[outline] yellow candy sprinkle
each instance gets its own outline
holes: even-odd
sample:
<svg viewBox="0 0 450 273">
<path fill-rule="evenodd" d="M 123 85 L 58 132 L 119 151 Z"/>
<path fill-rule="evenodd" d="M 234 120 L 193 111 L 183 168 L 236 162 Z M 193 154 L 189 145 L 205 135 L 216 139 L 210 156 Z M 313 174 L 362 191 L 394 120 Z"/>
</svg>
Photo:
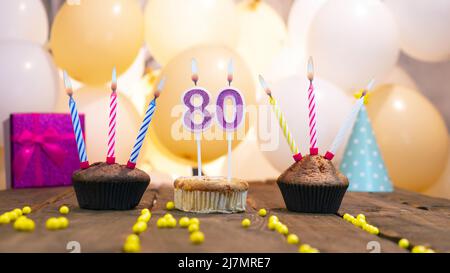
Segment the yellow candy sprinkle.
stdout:
<svg viewBox="0 0 450 273">
<path fill-rule="evenodd" d="M 33 231 L 35 228 L 35 224 L 33 220 L 26 218 L 22 218 L 15 221 L 13 226 L 15 230 L 20 231 Z"/>
<path fill-rule="evenodd" d="M 141 210 L 141 215 L 147 214 L 151 214 L 150 210 L 147 208 L 145 208 Z"/>
<path fill-rule="evenodd" d="M 132 229 L 135 234 L 139 234 L 143 232 L 147 229 L 147 223 L 143 222 L 138 222 L 133 225 Z"/>
<path fill-rule="evenodd" d="M 60 225 L 60 223 L 57 218 L 53 217 L 49 218 L 46 222 L 46 228 L 49 230 L 55 230 L 59 229 Z"/>
<path fill-rule="evenodd" d="M 29 214 L 33 211 L 32 210 L 30 206 L 26 206 L 22 208 L 22 213 L 25 215 Z"/>
<path fill-rule="evenodd" d="M 251 223 L 250 219 L 246 218 L 244 219 L 243 219 L 241 223 L 242 227 L 247 228 L 251 225 Z"/>
<path fill-rule="evenodd" d="M 166 219 L 163 217 L 162 217 L 158 219 L 157 222 L 157 227 L 160 228 L 165 228 L 166 226 Z"/>
<path fill-rule="evenodd" d="M 278 222 L 270 221 L 269 221 L 267 225 L 270 230 L 275 230 L 276 228 L 276 223 Z"/>
<path fill-rule="evenodd" d="M 175 228 L 177 224 L 177 220 L 174 218 L 170 218 L 166 219 L 166 221 L 167 227 L 171 228 Z"/>
<path fill-rule="evenodd" d="M 300 246 L 298 250 L 298 252 L 303 253 L 307 253 L 311 250 L 311 246 L 308 244 L 304 244 L 300 245 Z"/>
<path fill-rule="evenodd" d="M 279 220 L 277 216 L 273 215 L 272 214 L 269 218 L 269 222 L 278 222 Z"/>
<path fill-rule="evenodd" d="M 28 231 L 34 231 L 35 227 L 35 222 L 33 220 L 29 219 L 27 219 L 25 223 L 25 230 Z"/>
<path fill-rule="evenodd" d="M 181 219 L 180 217 L 179 223 L 180 227 L 185 228 L 187 228 L 189 225 L 190 221 L 188 217 L 182 217 Z"/>
<path fill-rule="evenodd" d="M 188 228 L 188 231 L 191 233 L 198 231 L 199 231 L 200 228 L 198 224 L 194 223 L 192 224 L 190 224 Z"/>
<path fill-rule="evenodd" d="M 148 223 L 151 217 L 151 215 L 149 214 L 143 214 L 139 216 L 137 220 L 137 221 L 141 221 L 147 223 Z"/>
<path fill-rule="evenodd" d="M 406 249 L 408 249 L 410 245 L 409 240 L 408 240 L 404 238 L 403 238 L 399 240 L 398 243 L 399 247 Z"/>
<path fill-rule="evenodd" d="M 277 231 L 281 234 L 286 235 L 289 233 L 288 227 L 287 226 L 282 224 L 283 225 L 281 225 L 277 227 Z"/>
<path fill-rule="evenodd" d="M 140 252 L 141 248 L 140 249 L 140 244 L 136 242 L 127 242 L 124 244 L 123 251 L 126 253 L 136 253 Z"/>
<path fill-rule="evenodd" d="M 200 224 L 200 220 L 199 219 L 194 217 L 195 218 L 190 218 L 190 224 L 194 224 L 194 223 L 199 225 Z"/>
<path fill-rule="evenodd" d="M 194 244 L 199 244 L 203 243 L 204 239 L 204 235 L 203 233 L 199 231 L 194 231 L 196 232 L 191 233 L 190 237 L 190 241 Z"/>
<path fill-rule="evenodd" d="M 68 207 L 64 205 L 59 208 L 59 212 L 62 214 L 68 214 L 70 211 L 69 207 Z"/>
<path fill-rule="evenodd" d="M 427 249 L 426 247 L 421 245 L 418 245 L 413 247 L 411 252 L 414 253 L 425 253 Z"/>
<path fill-rule="evenodd" d="M 11 220 L 10 219 L 9 215 L 5 213 L 6 214 L 2 214 L 0 217 L 0 224 L 9 224 Z"/>
<path fill-rule="evenodd" d="M 364 214 L 358 214 L 356 218 L 359 220 L 363 220 L 365 223 L 366 219 L 366 218 Z"/>
<path fill-rule="evenodd" d="M 22 210 L 18 208 L 17 208 L 12 211 L 12 212 L 16 214 L 18 218 L 19 217 L 23 215 L 23 214 Z"/>
<path fill-rule="evenodd" d="M 266 209 L 263 208 L 259 210 L 258 213 L 259 216 L 264 217 L 268 214 L 267 213 Z"/>
<path fill-rule="evenodd" d="M 166 203 L 166 209 L 169 210 L 173 210 L 175 207 L 175 205 L 173 201 L 170 201 Z"/>
<path fill-rule="evenodd" d="M 369 224 L 369 228 L 368 232 L 374 235 L 378 235 L 379 233 L 379 229 L 377 227 L 370 225 Z"/>
<path fill-rule="evenodd" d="M 361 223 L 357 218 L 353 218 L 355 219 L 352 219 L 351 223 L 356 226 L 359 227 L 361 227 Z"/>
<path fill-rule="evenodd" d="M 287 236 L 287 240 L 288 244 L 297 244 L 299 243 L 299 239 L 297 235 L 295 234 L 290 234 Z"/>
<path fill-rule="evenodd" d="M 435 251 L 431 249 L 426 249 L 425 253 L 435 253 Z"/>
<path fill-rule="evenodd" d="M 128 235 L 126 239 L 126 243 L 138 243 L 138 244 L 140 243 L 140 239 L 138 235 L 134 234 L 129 234 L 131 235 Z"/>
<path fill-rule="evenodd" d="M 273 223 L 275 224 L 275 229 L 277 230 L 282 227 L 280 226 L 283 226 L 283 223 L 278 221 Z"/>
<path fill-rule="evenodd" d="M 24 219 L 20 219 L 22 220 L 16 220 L 13 225 L 13 227 L 14 229 L 19 231 L 23 229 Z"/>
<path fill-rule="evenodd" d="M 166 220 L 174 217 L 173 216 L 173 215 L 169 213 L 167 213 L 163 216 Z"/>
<path fill-rule="evenodd" d="M 307 252 L 309 253 L 320 253 L 320 251 L 318 249 L 314 248 L 310 248 L 311 249 Z"/>
<path fill-rule="evenodd" d="M 16 213 L 12 211 L 10 212 L 5 213 L 7 214 L 10 220 L 10 222 L 14 221 L 20 216 L 16 214 Z"/>
<path fill-rule="evenodd" d="M 65 217 L 58 217 L 57 219 L 59 222 L 59 227 L 62 229 L 64 229 L 68 227 L 69 225 L 69 220 Z"/>
</svg>

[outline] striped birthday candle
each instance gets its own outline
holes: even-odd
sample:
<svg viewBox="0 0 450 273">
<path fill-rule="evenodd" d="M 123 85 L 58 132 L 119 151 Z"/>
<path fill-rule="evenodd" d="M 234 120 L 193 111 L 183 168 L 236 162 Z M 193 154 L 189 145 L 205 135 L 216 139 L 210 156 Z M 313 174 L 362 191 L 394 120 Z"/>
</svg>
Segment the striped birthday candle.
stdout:
<svg viewBox="0 0 450 273">
<path fill-rule="evenodd" d="M 132 150 L 131 155 L 127 164 L 128 169 L 134 169 L 141 149 L 150 123 L 156 108 L 156 101 L 160 94 L 164 86 L 165 81 L 164 77 L 160 82 L 154 94 L 154 98 L 149 104 L 145 114 L 144 119 L 139 130 L 137 138 Z"/>
<path fill-rule="evenodd" d="M 117 87 L 117 83 L 116 70 L 114 67 L 112 74 L 112 81 L 111 86 L 112 92 L 110 96 L 110 106 L 109 119 L 108 142 L 108 146 L 107 157 L 106 162 L 109 164 L 114 164 L 115 162 L 115 147 L 116 131 L 117 109 L 117 93 L 116 91 Z"/>
<path fill-rule="evenodd" d="M 309 119 L 309 123 L 310 145 L 310 155 L 318 155 L 318 148 L 317 146 L 318 142 L 317 127 L 316 129 L 317 123 L 316 106 L 315 93 L 313 84 L 314 72 L 313 61 L 311 56 L 308 61 L 307 72 L 307 76 L 310 83 L 308 90 L 308 99 Z"/>
<path fill-rule="evenodd" d="M 83 134 L 79 117 L 77 110 L 75 101 L 73 98 L 73 92 L 71 83 L 66 71 L 63 72 L 64 78 L 64 82 L 67 93 L 69 97 L 69 106 L 71 118 L 75 136 L 78 152 L 80 163 L 80 168 L 85 169 L 89 167 L 89 163 L 87 157 L 86 148 Z"/>
</svg>

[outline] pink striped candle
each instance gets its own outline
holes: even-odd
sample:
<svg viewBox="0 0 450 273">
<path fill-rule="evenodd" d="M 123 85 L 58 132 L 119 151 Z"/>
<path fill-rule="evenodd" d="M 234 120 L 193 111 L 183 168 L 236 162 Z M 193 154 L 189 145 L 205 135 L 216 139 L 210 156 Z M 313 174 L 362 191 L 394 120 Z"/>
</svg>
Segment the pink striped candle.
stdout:
<svg viewBox="0 0 450 273">
<path fill-rule="evenodd" d="M 114 68 L 112 74 L 112 81 L 111 86 L 112 92 L 110 96 L 110 107 L 109 120 L 108 143 L 108 149 L 106 162 L 109 164 L 114 164 L 115 162 L 115 146 L 116 130 L 117 108 L 117 93 L 116 91 L 117 87 L 117 83 L 116 68 Z"/>
<path fill-rule="evenodd" d="M 309 119 L 309 123 L 310 145 L 310 155 L 318 155 L 318 150 L 317 144 L 318 140 L 317 131 L 316 125 L 317 126 L 316 104 L 315 99 L 315 93 L 313 84 L 314 72 L 313 62 L 312 57 L 309 57 L 307 69 L 307 76 L 310 83 L 308 91 L 308 99 Z"/>
</svg>

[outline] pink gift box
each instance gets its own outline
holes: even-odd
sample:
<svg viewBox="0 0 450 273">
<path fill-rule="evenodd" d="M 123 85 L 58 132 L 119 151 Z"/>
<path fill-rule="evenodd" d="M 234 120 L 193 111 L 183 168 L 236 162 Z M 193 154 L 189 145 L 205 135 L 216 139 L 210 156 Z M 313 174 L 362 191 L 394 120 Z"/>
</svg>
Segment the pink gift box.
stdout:
<svg viewBox="0 0 450 273">
<path fill-rule="evenodd" d="M 26 114 L 12 114 L 10 118 L 10 143 L 11 159 L 10 164 L 11 172 L 11 184 L 13 188 L 22 188 L 45 187 L 62 186 L 71 185 L 71 177 L 73 172 L 78 169 L 80 164 L 70 114 L 54 114 L 28 113 Z M 84 115 L 80 115 L 81 126 L 84 133 Z"/>
</svg>

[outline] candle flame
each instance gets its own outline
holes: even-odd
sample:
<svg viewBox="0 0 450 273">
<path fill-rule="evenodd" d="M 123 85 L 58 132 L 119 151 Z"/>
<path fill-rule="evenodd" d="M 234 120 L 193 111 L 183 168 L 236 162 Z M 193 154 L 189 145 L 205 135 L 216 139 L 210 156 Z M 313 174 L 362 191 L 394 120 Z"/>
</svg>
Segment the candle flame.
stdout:
<svg viewBox="0 0 450 273">
<path fill-rule="evenodd" d="M 314 66 L 312 57 L 310 56 L 308 60 L 307 71 L 307 77 L 309 81 L 312 81 L 314 77 Z"/>
<path fill-rule="evenodd" d="M 191 70 L 192 74 L 191 78 L 195 85 L 197 85 L 198 77 L 198 68 L 196 59 L 193 58 L 191 61 Z"/>
<path fill-rule="evenodd" d="M 271 91 L 268 86 L 266 82 L 262 76 L 263 75 L 260 75 L 258 76 L 260 84 L 263 89 L 266 93 L 268 95 L 271 97 Z"/>
<path fill-rule="evenodd" d="M 112 73 L 112 77 L 111 88 L 113 92 L 115 92 L 117 88 L 117 82 L 116 67 L 114 67 Z"/>
<path fill-rule="evenodd" d="M 233 71 L 234 73 L 233 59 L 230 59 L 228 66 L 228 73 L 227 80 L 230 86 L 233 79 Z"/>
<path fill-rule="evenodd" d="M 154 93 L 154 97 L 155 99 L 159 97 L 165 85 L 166 79 L 166 77 L 163 77 L 160 81 L 157 87 L 155 92 Z"/>
<path fill-rule="evenodd" d="M 65 69 L 63 72 L 64 83 L 66 91 L 66 93 L 70 96 L 72 96 L 73 93 L 72 86 L 70 79 Z"/>
</svg>

